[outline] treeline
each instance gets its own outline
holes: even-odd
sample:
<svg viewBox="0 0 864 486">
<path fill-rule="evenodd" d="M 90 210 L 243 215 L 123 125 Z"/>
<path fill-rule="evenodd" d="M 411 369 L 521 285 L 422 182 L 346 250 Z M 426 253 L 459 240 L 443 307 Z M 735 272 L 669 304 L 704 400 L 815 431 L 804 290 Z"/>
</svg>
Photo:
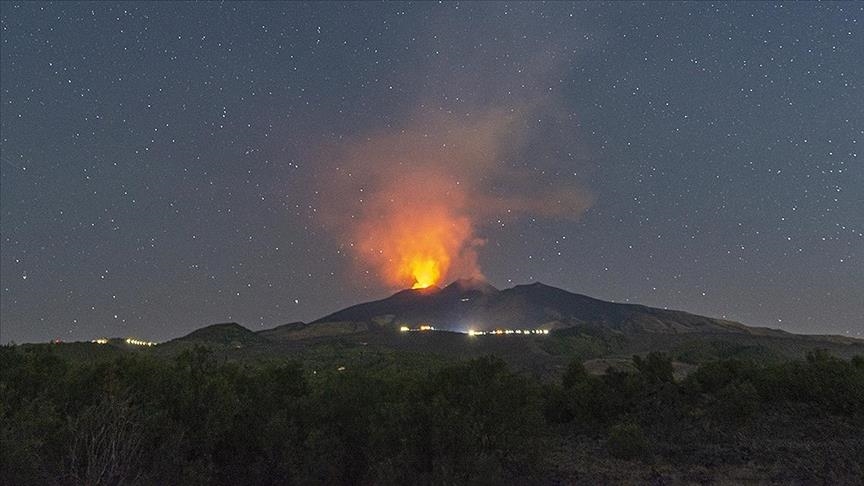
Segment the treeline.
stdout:
<svg viewBox="0 0 864 486">
<path fill-rule="evenodd" d="M 768 366 L 730 360 L 704 365 L 681 382 L 674 380 L 670 358 L 658 353 L 634 359 L 636 371 L 589 375 L 579 362 L 571 365 L 559 383 L 541 383 L 509 371 L 504 361 L 489 357 L 419 373 L 353 370 L 316 374 L 297 363 L 272 363 L 252 366 L 217 362 L 209 351 L 200 347 L 171 361 L 135 355 L 96 364 L 66 361 L 43 349 L 26 350 L 9 346 L 0 348 L 0 471 L 3 484 L 204 484 L 479 483 L 530 482 L 556 474 L 548 452 L 568 442 L 598 441 L 607 457 L 633 461 L 701 461 L 692 454 L 696 443 L 723 441 L 765 410 L 786 410 L 791 420 L 803 413 L 837 417 L 853 426 L 864 422 L 864 357 L 845 361 L 818 352 L 803 360 Z"/>
</svg>

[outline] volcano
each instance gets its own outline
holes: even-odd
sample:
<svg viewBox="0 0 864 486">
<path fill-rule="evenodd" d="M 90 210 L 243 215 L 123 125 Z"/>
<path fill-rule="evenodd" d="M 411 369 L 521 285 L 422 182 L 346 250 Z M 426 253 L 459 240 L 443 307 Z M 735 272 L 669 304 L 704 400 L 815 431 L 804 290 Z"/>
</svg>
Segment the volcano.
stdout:
<svg viewBox="0 0 864 486">
<path fill-rule="evenodd" d="M 204 345 L 223 352 L 230 359 L 290 356 L 302 359 L 345 361 L 348 355 L 377 362 L 390 362 L 395 353 L 463 359 L 493 354 L 502 357 L 517 369 L 548 376 L 561 372 L 573 356 L 605 360 L 599 366 L 605 369 L 610 358 L 628 360 L 634 354 L 655 351 L 668 352 L 692 363 L 724 358 L 759 359 L 768 360 L 803 356 L 808 350 L 825 349 L 841 357 L 864 353 L 864 341 L 842 336 L 798 335 L 775 329 L 748 326 L 737 322 L 691 314 L 687 312 L 605 301 L 546 285 L 539 282 L 500 290 L 480 279 L 462 279 L 441 288 L 405 289 L 385 298 L 348 307 L 308 323 L 295 322 L 256 332 L 250 331 L 237 324 L 222 324 L 207 327 L 153 348 L 155 354 L 173 355 L 192 346 Z M 488 336 L 479 331 L 513 330 L 512 334 Z M 431 328 L 435 332 L 403 332 Z"/>
<path fill-rule="evenodd" d="M 462 332 L 470 330 L 487 331 L 498 329 L 538 329 L 557 330 L 576 327 L 625 332 L 674 334 L 689 333 L 777 333 L 782 331 L 752 328 L 736 322 L 700 316 L 681 311 L 654 308 L 641 305 L 614 303 L 574 293 L 539 283 L 499 290 L 486 282 L 478 279 L 458 280 L 443 288 L 410 289 L 401 291 L 385 299 L 352 306 L 316 320 L 311 325 L 338 322 L 364 323 L 376 326 L 403 326 L 432 325 L 435 329 Z"/>
</svg>

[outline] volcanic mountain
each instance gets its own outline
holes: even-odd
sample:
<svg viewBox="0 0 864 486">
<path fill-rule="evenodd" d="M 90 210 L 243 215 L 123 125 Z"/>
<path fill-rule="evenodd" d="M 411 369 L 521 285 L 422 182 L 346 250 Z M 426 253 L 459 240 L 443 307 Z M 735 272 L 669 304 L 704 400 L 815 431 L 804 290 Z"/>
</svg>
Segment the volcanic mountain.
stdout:
<svg viewBox="0 0 864 486">
<path fill-rule="evenodd" d="M 615 360 L 628 363 L 631 355 L 653 351 L 665 351 L 685 362 L 692 363 L 724 358 L 767 359 L 802 357 L 808 350 L 825 349 L 838 356 L 864 355 L 864 341 L 845 337 L 797 335 L 779 330 L 746 326 L 736 322 L 691 314 L 687 312 L 605 301 L 537 283 L 500 290 L 481 280 L 458 280 L 443 288 L 434 287 L 400 291 L 384 299 L 355 305 L 308 323 L 295 322 L 255 332 L 233 323 L 210 326 L 152 348 L 152 353 L 170 356 L 199 345 L 207 346 L 230 359 L 268 359 L 289 356 L 326 367 L 365 362 L 383 365 L 412 356 L 421 361 L 431 356 L 447 359 L 464 359 L 492 354 L 503 358 L 516 368 L 547 377 L 561 372 L 574 357 L 596 360 L 601 371 Z M 470 331 L 548 329 L 548 334 L 525 333 L 488 336 L 466 335 Z M 417 329 L 424 325 L 434 327 L 436 332 L 401 332 L 402 328 Z"/>
<path fill-rule="evenodd" d="M 356 305 L 323 317 L 313 322 L 312 326 L 325 323 L 348 322 L 380 326 L 415 326 L 426 324 L 441 330 L 464 332 L 470 330 L 521 329 L 547 329 L 552 330 L 576 327 L 599 329 L 629 333 L 762 333 L 779 331 L 751 328 L 735 322 L 695 315 L 680 311 L 653 308 L 639 305 L 608 302 L 538 283 L 499 290 L 484 281 L 474 279 L 456 281 L 442 289 L 435 287 L 413 290 L 403 290 L 385 299 Z"/>
</svg>

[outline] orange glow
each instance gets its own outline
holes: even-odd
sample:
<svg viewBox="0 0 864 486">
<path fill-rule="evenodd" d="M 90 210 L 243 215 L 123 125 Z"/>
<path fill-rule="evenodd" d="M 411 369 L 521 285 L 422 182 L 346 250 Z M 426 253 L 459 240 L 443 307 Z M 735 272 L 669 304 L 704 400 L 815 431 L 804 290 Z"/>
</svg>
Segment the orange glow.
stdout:
<svg viewBox="0 0 864 486">
<path fill-rule="evenodd" d="M 410 271 L 415 281 L 411 289 L 420 289 L 427 288 L 439 282 L 441 277 L 440 263 L 433 259 L 427 259 L 419 258 L 408 263 Z"/>
<path fill-rule="evenodd" d="M 392 288 L 406 288 L 423 289 L 440 284 L 446 279 L 462 276 L 479 276 L 475 249 L 480 243 L 475 237 L 471 221 L 464 211 L 466 194 L 456 182 L 439 174 L 424 171 L 403 176 L 389 184 L 382 197 L 368 201 L 367 211 L 355 229 L 358 254 L 364 262 L 376 270 L 386 285 Z"/>
<path fill-rule="evenodd" d="M 528 106 L 486 109 L 476 113 L 458 115 L 423 106 L 402 125 L 362 133 L 321 145 L 315 207 L 308 208 L 340 242 L 339 254 L 351 257 L 357 285 L 401 289 L 428 289 L 458 278 L 482 278 L 476 254 L 485 241 L 478 236 L 484 225 L 496 221 L 501 224 L 525 216 L 575 220 L 591 205 L 591 195 L 575 186 L 572 178 L 539 177 L 535 171 L 518 169 L 508 162 L 513 156 L 522 161 L 528 140 L 525 128 L 533 117 L 533 102 Z"/>
</svg>

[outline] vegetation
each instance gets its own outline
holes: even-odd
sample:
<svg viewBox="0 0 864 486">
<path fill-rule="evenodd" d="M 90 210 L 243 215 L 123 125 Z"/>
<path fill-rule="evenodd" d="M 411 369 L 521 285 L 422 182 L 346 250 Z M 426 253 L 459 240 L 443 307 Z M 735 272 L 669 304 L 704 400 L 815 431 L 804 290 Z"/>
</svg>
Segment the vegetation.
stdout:
<svg viewBox="0 0 864 486">
<path fill-rule="evenodd" d="M 0 347 L 0 484 L 302 484 L 337 483 L 498 484 L 509 482 L 648 480 L 659 476 L 695 481 L 710 479 L 712 472 L 783 482 L 807 480 L 850 484 L 864 475 L 859 459 L 864 456 L 864 359 L 842 360 L 816 351 L 803 360 L 761 364 L 731 359 L 704 364 L 681 381 L 674 378 L 671 358 L 659 352 L 633 358 L 634 370 L 591 375 L 577 359 L 558 382 L 543 382 L 512 372 L 500 358 L 487 357 L 425 369 L 401 370 L 379 366 L 322 370 L 287 361 L 248 363 L 220 362 L 208 348 L 196 347 L 168 360 L 145 354 L 128 354 L 97 360 L 76 360 L 58 356 L 50 347 Z"/>
</svg>

